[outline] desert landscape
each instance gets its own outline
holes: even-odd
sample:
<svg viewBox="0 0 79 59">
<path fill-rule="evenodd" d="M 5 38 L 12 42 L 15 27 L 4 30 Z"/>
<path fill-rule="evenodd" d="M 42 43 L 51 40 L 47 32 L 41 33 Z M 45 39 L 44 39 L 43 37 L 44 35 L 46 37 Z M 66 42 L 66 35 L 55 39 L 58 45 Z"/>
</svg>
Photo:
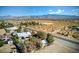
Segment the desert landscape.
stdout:
<svg viewBox="0 0 79 59">
<path fill-rule="evenodd" d="M 73 7 L 69 6 L 70 7 L 66 6 L 64 7 L 62 6 L 50 6 L 52 7 L 48 6 L 49 7 L 45 6 L 37 6 L 39 7 L 35 6 L 26 6 L 20 7 L 22 6 L 16 6 L 10 7 L 0 6 L 1 10 L 0 8 L 0 14 L 1 12 L 0 17 L 0 53 L 79 53 L 79 13 L 78 15 L 79 11 L 78 6 L 71 6 Z"/>
</svg>

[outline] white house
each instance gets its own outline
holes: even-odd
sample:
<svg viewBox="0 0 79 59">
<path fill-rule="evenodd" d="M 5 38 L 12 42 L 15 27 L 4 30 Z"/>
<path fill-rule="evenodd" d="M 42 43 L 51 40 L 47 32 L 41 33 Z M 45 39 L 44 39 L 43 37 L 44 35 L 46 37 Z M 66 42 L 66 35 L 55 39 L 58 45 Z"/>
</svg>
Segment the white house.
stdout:
<svg viewBox="0 0 79 59">
<path fill-rule="evenodd" d="M 32 35 L 31 34 L 30 32 L 18 32 L 20 33 L 15 33 L 12 35 L 18 35 L 19 38 L 24 39 L 22 38 L 26 38 Z"/>
<path fill-rule="evenodd" d="M 18 29 L 18 27 L 14 27 L 16 26 L 12 27 L 5 28 L 7 31 L 11 33 Z"/>
</svg>

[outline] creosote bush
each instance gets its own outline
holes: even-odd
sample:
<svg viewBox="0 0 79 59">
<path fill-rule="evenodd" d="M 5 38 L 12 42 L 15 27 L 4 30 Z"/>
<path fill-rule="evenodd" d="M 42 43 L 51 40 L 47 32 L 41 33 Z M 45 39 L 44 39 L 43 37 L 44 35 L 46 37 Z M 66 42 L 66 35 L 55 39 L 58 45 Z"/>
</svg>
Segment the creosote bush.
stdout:
<svg viewBox="0 0 79 59">
<path fill-rule="evenodd" d="M 47 37 L 46 39 L 49 45 L 54 41 L 52 34 L 49 34 L 48 32 Z"/>
</svg>

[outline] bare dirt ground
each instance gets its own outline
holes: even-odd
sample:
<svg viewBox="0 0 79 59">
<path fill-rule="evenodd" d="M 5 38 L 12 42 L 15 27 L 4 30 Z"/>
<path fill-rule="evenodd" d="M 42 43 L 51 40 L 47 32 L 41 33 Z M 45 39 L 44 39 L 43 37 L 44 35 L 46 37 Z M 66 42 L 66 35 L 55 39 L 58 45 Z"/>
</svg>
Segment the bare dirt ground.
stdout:
<svg viewBox="0 0 79 59">
<path fill-rule="evenodd" d="M 13 50 L 11 49 L 16 47 L 13 45 L 5 44 L 4 46 L 0 47 L 0 53 L 9 53 Z"/>
<path fill-rule="evenodd" d="M 0 35 L 2 35 L 7 32 L 3 29 L 0 29 Z"/>
</svg>

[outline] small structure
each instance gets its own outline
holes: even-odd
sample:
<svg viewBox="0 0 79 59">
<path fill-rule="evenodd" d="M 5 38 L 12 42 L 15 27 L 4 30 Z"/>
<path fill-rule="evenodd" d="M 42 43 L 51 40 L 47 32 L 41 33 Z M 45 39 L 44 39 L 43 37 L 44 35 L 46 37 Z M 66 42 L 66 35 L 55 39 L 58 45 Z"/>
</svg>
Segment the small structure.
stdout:
<svg viewBox="0 0 79 59">
<path fill-rule="evenodd" d="M 13 45 L 13 41 L 11 40 L 9 40 L 8 43 L 9 45 Z"/>
<path fill-rule="evenodd" d="M 42 40 L 41 39 L 42 48 L 46 46 L 47 46 L 48 42 L 47 43 L 46 39 Z"/>
<path fill-rule="evenodd" d="M 17 27 L 7 27 L 9 28 L 5 28 L 7 32 L 10 32 L 11 33 L 18 29 Z"/>
</svg>

